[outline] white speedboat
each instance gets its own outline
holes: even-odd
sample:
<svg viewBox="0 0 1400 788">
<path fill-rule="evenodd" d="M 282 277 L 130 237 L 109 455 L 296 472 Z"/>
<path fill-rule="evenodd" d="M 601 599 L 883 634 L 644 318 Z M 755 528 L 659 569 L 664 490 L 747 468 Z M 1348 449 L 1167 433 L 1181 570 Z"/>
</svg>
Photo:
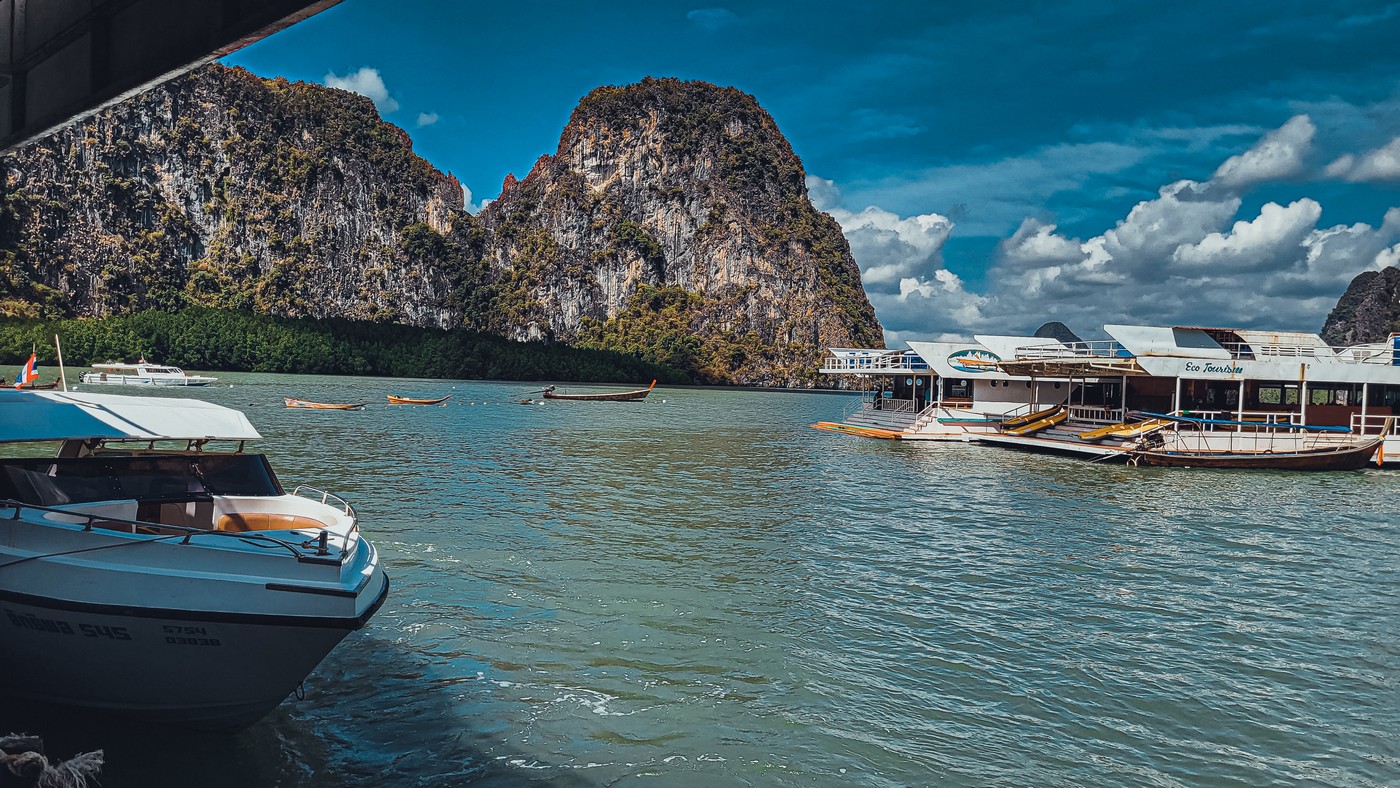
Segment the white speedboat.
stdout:
<svg viewBox="0 0 1400 788">
<path fill-rule="evenodd" d="M 365 625 L 387 596 L 388 583 L 373 546 L 360 535 L 355 509 L 334 496 L 307 488 L 285 491 L 263 455 L 244 451 L 245 442 L 261 437 L 242 413 L 212 403 L 99 394 L 0 390 L 0 444 L 61 441 L 57 456 L 35 457 L 32 446 L 0 457 L 0 689 L 30 699 L 203 727 L 238 728 L 255 722 L 283 701 L 344 637 Z"/>
<path fill-rule="evenodd" d="M 203 386 L 217 381 L 217 377 L 191 375 L 177 367 L 153 364 L 141 360 L 133 364 L 110 362 L 92 365 L 94 370 L 83 374 L 79 380 L 84 384 L 160 386 Z"/>
</svg>

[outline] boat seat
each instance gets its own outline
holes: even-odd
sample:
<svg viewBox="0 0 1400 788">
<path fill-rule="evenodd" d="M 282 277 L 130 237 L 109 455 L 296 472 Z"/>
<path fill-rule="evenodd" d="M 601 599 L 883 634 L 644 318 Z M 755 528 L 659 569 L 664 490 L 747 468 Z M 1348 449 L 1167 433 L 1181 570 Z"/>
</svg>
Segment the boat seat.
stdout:
<svg viewBox="0 0 1400 788">
<path fill-rule="evenodd" d="M 319 530 L 325 528 L 326 524 L 314 518 L 298 515 L 264 512 L 226 513 L 219 518 L 216 530 L 234 532 L 305 529 Z"/>
</svg>

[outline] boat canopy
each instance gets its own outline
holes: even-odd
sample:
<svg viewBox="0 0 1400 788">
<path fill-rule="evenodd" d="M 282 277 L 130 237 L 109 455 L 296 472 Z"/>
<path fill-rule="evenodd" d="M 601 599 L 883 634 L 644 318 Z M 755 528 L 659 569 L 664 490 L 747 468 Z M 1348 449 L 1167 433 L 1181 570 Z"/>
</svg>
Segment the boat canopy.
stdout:
<svg viewBox="0 0 1400 788">
<path fill-rule="evenodd" d="M 1169 356 L 1225 360 L 1233 359 L 1233 353 L 1212 336 L 1215 331 L 1202 328 L 1143 326 L 1105 325 L 1103 330 L 1116 340 L 1133 356 Z"/>
<path fill-rule="evenodd" d="M 99 439 L 132 440 L 253 440 L 261 437 L 242 412 L 204 401 L 161 397 L 143 397 L 56 391 L 23 391 L 0 389 L 0 442 L 54 441 Z"/>
</svg>

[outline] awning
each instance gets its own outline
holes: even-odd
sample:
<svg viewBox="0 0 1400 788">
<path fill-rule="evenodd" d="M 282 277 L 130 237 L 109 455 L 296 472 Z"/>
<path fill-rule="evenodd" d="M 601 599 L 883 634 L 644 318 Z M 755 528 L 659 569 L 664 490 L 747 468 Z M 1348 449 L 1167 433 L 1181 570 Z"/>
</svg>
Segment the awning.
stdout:
<svg viewBox="0 0 1400 788">
<path fill-rule="evenodd" d="M 96 438 L 150 440 L 166 439 L 187 440 L 253 440 L 261 437 L 242 412 L 199 400 L 51 391 L 21 391 L 4 388 L 0 393 L 0 442 L 83 440 Z"/>
</svg>

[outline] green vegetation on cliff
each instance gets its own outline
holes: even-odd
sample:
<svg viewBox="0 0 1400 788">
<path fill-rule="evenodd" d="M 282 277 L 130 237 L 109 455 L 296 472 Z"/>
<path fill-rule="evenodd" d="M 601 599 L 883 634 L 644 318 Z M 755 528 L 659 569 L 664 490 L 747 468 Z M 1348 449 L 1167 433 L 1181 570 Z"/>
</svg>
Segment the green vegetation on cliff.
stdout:
<svg viewBox="0 0 1400 788">
<path fill-rule="evenodd" d="M 51 338 L 57 333 L 63 344 L 65 364 L 75 368 L 107 360 L 132 360 L 142 355 L 155 361 L 193 369 L 315 374 L 337 374 L 460 379 L 551 380 L 689 383 L 690 377 L 676 369 L 618 352 L 519 342 L 464 330 L 450 331 L 335 319 L 281 318 L 193 307 L 176 313 L 149 311 L 102 319 L 71 319 L 51 321 L 0 318 L 0 363 L 20 364 L 31 346 L 37 346 L 41 364 L 51 369 L 57 362 Z"/>
<path fill-rule="evenodd" d="M 625 310 L 612 319 L 603 321 L 585 317 L 580 329 L 577 344 L 581 348 L 609 349 L 627 353 L 659 366 L 687 370 L 701 383 L 726 383 L 741 375 L 757 381 L 786 376 L 809 385 L 816 382 L 814 359 L 806 358 L 800 345 L 776 346 L 765 343 L 752 331 L 743 333 L 715 330 L 701 331 L 698 325 L 708 323 L 707 314 L 724 310 L 723 305 L 709 304 L 701 296 L 678 287 L 658 287 L 642 284 L 631 297 Z M 793 370 L 793 358 L 801 359 Z M 808 365 L 813 372 L 804 371 L 803 364 Z"/>
</svg>

